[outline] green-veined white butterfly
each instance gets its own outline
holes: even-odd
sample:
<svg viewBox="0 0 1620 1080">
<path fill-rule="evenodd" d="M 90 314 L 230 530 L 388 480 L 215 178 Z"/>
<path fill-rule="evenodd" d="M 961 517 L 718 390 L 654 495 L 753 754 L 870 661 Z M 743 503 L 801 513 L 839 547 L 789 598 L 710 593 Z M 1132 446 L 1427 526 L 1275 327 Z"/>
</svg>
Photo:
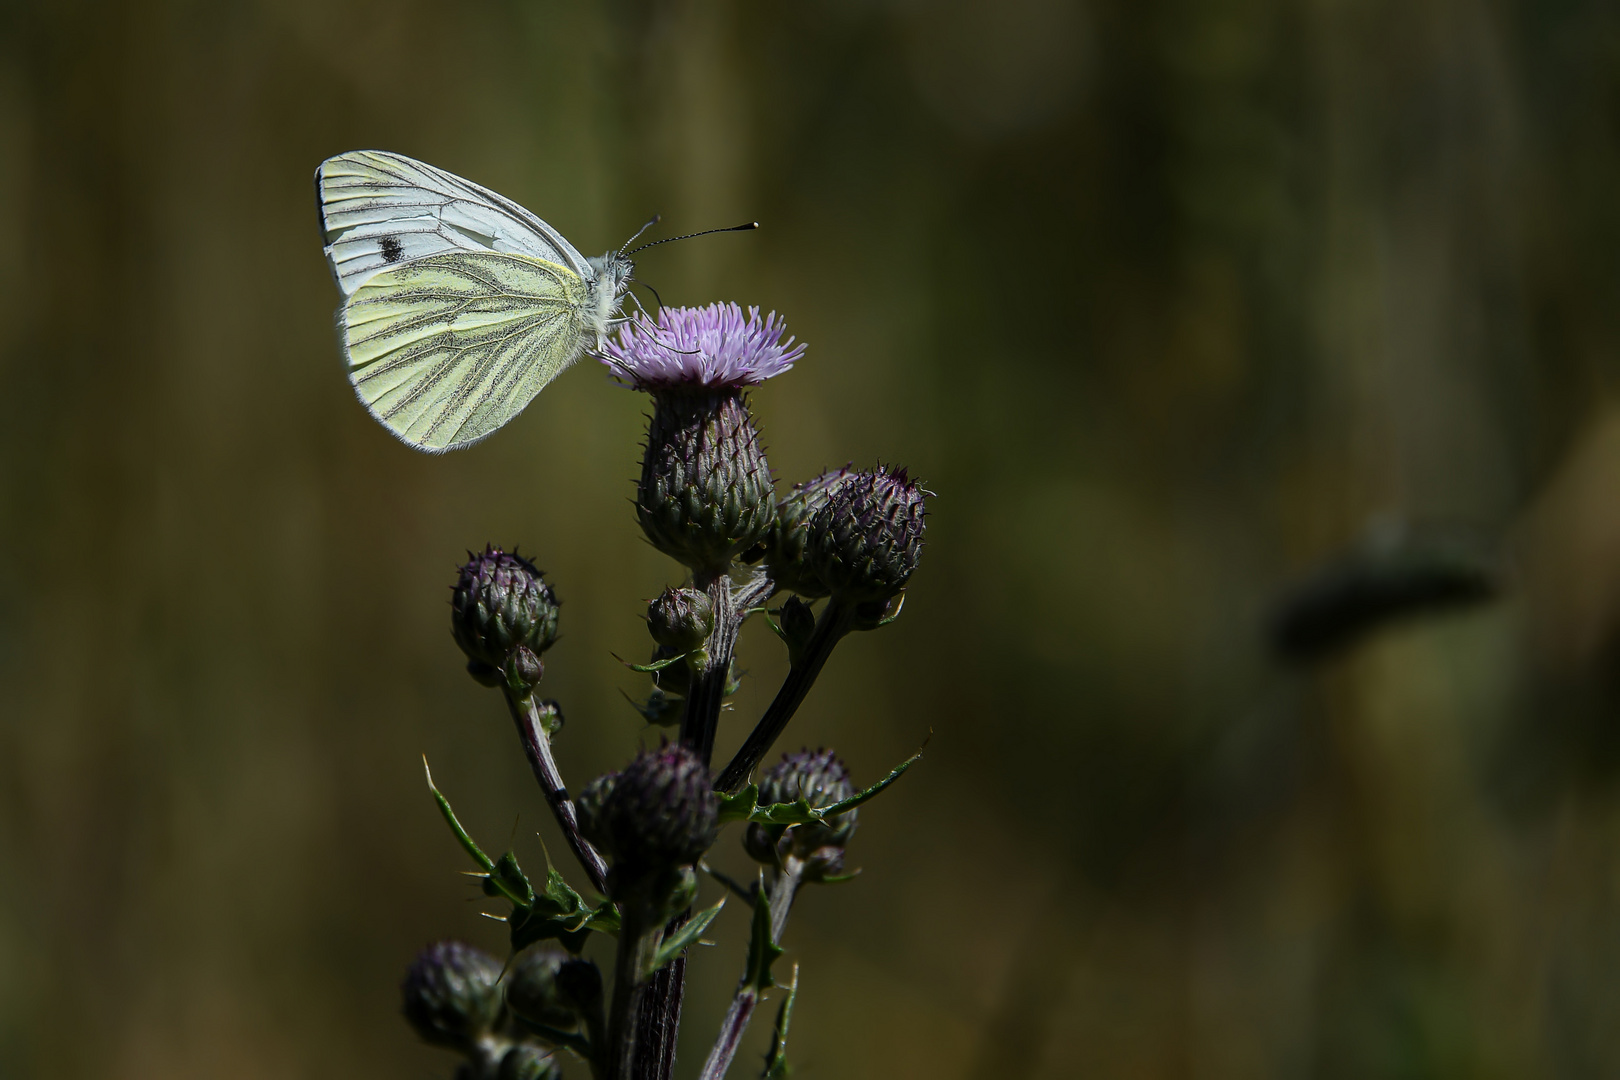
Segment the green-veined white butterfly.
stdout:
<svg viewBox="0 0 1620 1080">
<path fill-rule="evenodd" d="M 599 348 L 628 288 L 634 266 L 622 250 L 587 258 L 540 218 L 506 197 L 445 171 L 401 155 L 379 151 L 353 151 L 323 161 L 315 176 L 325 251 L 345 301 L 339 315 L 340 336 L 351 382 L 370 413 L 405 443 L 435 454 L 481 441 L 517 415 L 552 379 L 589 349 Z"/>
</svg>

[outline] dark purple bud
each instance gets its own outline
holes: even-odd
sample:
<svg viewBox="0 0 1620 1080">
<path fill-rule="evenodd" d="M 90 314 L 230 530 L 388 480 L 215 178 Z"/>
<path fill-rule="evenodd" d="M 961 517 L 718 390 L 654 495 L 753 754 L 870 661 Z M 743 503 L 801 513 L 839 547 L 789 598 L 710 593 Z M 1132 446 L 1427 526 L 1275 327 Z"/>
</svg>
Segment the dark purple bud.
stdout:
<svg viewBox="0 0 1620 1080">
<path fill-rule="evenodd" d="M 648 613 L 649 632 L 657 643 L 673 651 L 676 656 L 700 650 L 706 644 L 714 627 L 714 613 L 712 603 L 706 593 L 699 590 L 666 588 L 660 596 L 649 604 Z"/>
<path fill-rule="evenodd" d="M 488 547 L 462 567 L 452 597 L 452 630 L 454 638 L 468 658 L 468 671 L 484 685 L 507 685 L 520 694 L 527 694 L 543 673 L 540 655 L 555 642 L 558 632 L 558 599 L 532 563 L 516 554 Z"/>
<path fill-rule="evenodd" d="M 709 770 L 695 753 L 680 744 L 666 744 L 656 750 L 643 751 L 625 768 L 602 796 L 596 825 L 618 865 L 631 875 L 694 864 L 713 843 L 717 829 L 718 799 L 712 788 Z"/>
<path fill-rule="evenodd" d="M 811 517 L 806 558 L 809 565 L 834 597 L 857 604 L 886 600 L 900 593 L 917 565 L 921 552 L 925 514 L 925 490 L 901 468 L 852 473 L 830 489 L 826 503 Z"/>
<path fill-rule="evenodd" d="M 609 773 L 598 777 L 586 784 L 574 799 L 576 814 L 581 833 L 600 850 L 611 858 L 616 856 L 611 847 L 611 837 L 606 827 L 605 804 L 619 780 L 620 773 Z"/>
<path fill-rule="evenodd" d="M 501 1012 L 502 996 L 498 982 L 503 967 L 494 957 L 458 941 L 444 941 L 425 948 L 409 969 L 402 986 L 404 1016 L 419 1036 L 429 1043 L 469 1050 L 496 1025 Z"/>
<path fill-rule="evenodd" d="M 773 865 L 790 854 L 805 863 L 805 878 L 812 881 L 842 872 L 844 849 L 858 825 L 858 810 L 849 810 L 824 823 L 791 826 L 779 834 L 769 827 L 751 824 L 744 835 L 745 850 L 758 861 Z M 857 792 L 842 761 L 830 750 L 804 750 L 787 754 L 761 776 L 759 798 L 761 805 L 796 802 L 802 797 L 814 808 L 823 808 L 853 796 Z"/>
<path fill-rule="evenodd" d="M 806 551 L 810 533 L 810 522 L 815 513 L 826 504 L 830 492 L 853 472 L 847 465 L 796 485 L 778 504 L 776 521 L 766 540 L 766 563 L 773 581 L 780 587 L 810 598 L 828 596 L 828 588 L 806 562 Z"/>
<path fill-rule="evenodd" d="M 653 390 L 655 407 L 648 434 L 636 503 L 638 518 L 647 538 L 661 551 L 699 573 L 716 573 L 724 569 L 735 556 L 764 537 L 775 517 L 775 491 L 758 435 L 740 390 L 729 388 L 712 389 L 682 385 Z"/>
</svg>

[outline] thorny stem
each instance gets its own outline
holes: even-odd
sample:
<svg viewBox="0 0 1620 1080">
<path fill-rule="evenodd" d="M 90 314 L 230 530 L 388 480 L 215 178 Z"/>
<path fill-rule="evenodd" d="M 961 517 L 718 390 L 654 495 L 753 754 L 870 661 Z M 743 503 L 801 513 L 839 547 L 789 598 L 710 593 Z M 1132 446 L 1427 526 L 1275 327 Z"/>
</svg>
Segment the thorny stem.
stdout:
<svg viewBox="0 0 1620 1080">
<path fill-rule="evenodd" d="M 695 675 L 683 722 L 680 740 L 697 751 L 707 765 L 711 758 L 718 717 L 740 627 L 746 612 L 774 592 L 774 584 L 766 573 L 759 572 L 735 589 L 725 573 L 703 584 L 716 614 L 716 625 L 710 640 L 708 665 Z M 686 959 L 684 954 L 655 974 L 640 999 L 638 1026 L 640 1042 L 636 1055 L 635 1080 L 668 1080 L 672 1076 L 684 990 Z M 683 919 L 676 919 L 665 930 L 672 931 Z"/>
<path fill-rule="evenodd" d="M 854 620 L 854 607 L 839 602 L 835 597 L 824 608 L 798 662 L 793 665 L 774 699 L 752 732 L 716 781 L 716 790 L 729 793 L 740 789 L 780 735 L 808 693 L 837 643 L 851 630 Z"/>
<path fill-rule="evenodd" d="M 606 896 L 607 865 L 603 857 L 580 832 L 575 807 L 569 797 L 552 754 L 550 736 L 543 723 L 538 705 L 532 695 L 519 698 L 508 691 L 505 696 L 529 762 L 541 789 L 571 849 L 585 870 L 595 889 Z"/>
<path fill-rule="evenodd" d="M 715 1043 L 700 1075 L 700 1080 L 722 1080 L 736 1055 L 760 996 L 760 990 L 751 984 L 746 973 L 738 986 Z M 770 889 L 771 921 L 770 935 L 772 945 L 779 945 L 788 915 L 802 880 L 803 866 L 797 858 L 789 855 L 782 869 L 775 876 Z"/>
<path fill-rule="evenodd" d="M 730 670 L 741 619 L 733 603 L 729 576 L 721 572 L 708 582 L 701 582 L 712 605 L 716 622 L 707 647 L 708 660 L 704 667 L 693 675 L 679 740 L 698 754 L 707 767 L 711 758 L 718 719 Z"/>
<path fill-rule="evenodd" d="M 623 904 L 621 928 L 616 958 L 612 1003 L 608 1019 L 608 1043 L 598 1056 L 603 1075 L 599 1080 L 627 1080 L 638 1073 L 637 1062 L 644 1056 L 638 1035 L 641 1000 L 648 985 L 643 976 L 662 938 L 661 928 L 655 920 L 651 925 L 634 902 Z"/>
<path fill-rule="evenodd" d="M 640 999 L 638 1021 L 638 1040 L 634 1080 L 669 1080 L 673 1073 L 684 994 L 686 959 L 684 953 L 653 975 Z M 665 931 L 670 932 L 684 921 L 684 917 L 672 921 Z"/>
</svg>

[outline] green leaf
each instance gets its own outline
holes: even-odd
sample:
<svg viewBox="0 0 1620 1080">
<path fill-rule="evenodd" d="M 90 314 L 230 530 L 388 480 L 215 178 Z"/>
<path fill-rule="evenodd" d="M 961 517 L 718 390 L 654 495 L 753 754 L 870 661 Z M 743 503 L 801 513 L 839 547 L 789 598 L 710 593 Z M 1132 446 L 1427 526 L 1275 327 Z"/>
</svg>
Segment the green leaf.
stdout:
<svg viewBox="0 0 1620 1080">
<path fill-rule="evenodd" d="M 605 900 L 591 911 L 582 924 L 582 928 L 618 937 L 621 929 L 620 914 L 611 901 Z"/>
<path fill-rule="evenodd" d="M 717 904 L 696 914 L 672 934 L 666 936 L 653 956 L 649 969 L 645 974 L 648 978 L 674 959 L 687 948 L 698 941 L 702 933 L 715 918 L 727 901 L 723 897 Z"/>
<path fill-rule="evenodd" d="M 756 808 L 749 816 L 750 821 L 758 824 L 777 825 L 788 825 L 812 823 L 822 820 L 823 814 L 811 806 L 805 797 L 801 796 L 798 800 L 792 803 L 778 803 Z"/>
<path fill-rule="evenodd" d="M 537 911 L 545 916 L 566 920 L 574 920 L 591 910 L 577 891 L 573 889 L 551 863 L 547 852 L 547 875 L 545 889 L 532 902 Z"/>
<path fill-rule="evenodd" d="M 423 759 L 427 784 L 440 809 L 442 815 L 463 848 L 474 860 L 484 872 L 492 874 L 495 869 L 495 864 L 475 843 L 460 824 L 449 802 L 434 785 L 425 755 Z"/>
<path fill-rule="evenodd" d="M 754 784 L 750 784 L 733 794 L 719 793 L 719 821 L 723 823 L 736 820 L 748 820 L 758 805 L 758 787 Z"/>
<path fill-rule="evenodd" d="M 685 660 L 688 654 L 681 654 L 676 656 L 670 657 L 642 665 L 621 661 L 631 670 L 641 673 L 652 673 L 660 671 L 678 662 Z"/>
<path fill-rule="evenodd" d="M 495 864 L 487 880 L 491 884 L 503 894 L 514 899 L 514 903 L 523 906 L 531 906 L 534 902 L 536 896 L 528 879 L 521 869 L 513 852 L 507 851 Z"/>
<path fill-rule="evenodd" d="M 704 862 L 699 862 L 698 869 L 708 874 L 722 885 L 751 905 L 760 886 L 747 887 L 723 872 L 718 870 Z"/>
<path fill-rule="evenodd" d="M 762 1074 L 762 1080 L 786 1080 L 790 1073 L 786 1055 L 786 1046 L 793 1007 L 795 1003 L 799 980 L 799 966 L 795 964 L 788 994 L 779 1008 L 773 1032 L 771 1046 L 766 1059 L 766 1066 Z"/>
<path fill-rule="evenodd" d="M 754 906 L 748 955 L 745 967 L 745 980 L 747 984 L 762 992 L 776 985 L 771 974 L 771 966 L 785 951 L 771 940 L 771 913 L 768 893 L 762 889 L 757 895 Z"/>
<path fill-rule="evenodd" d="M 752 806 L 746 816 L 747 820 L 758 824 L 783 826 L 822 822 L 855 808 L 874 798 L 901 777 L 923 754 L 921 750 L 893 770 L 885 778 L 851 797 L 821 808 L 812 807 L 803 795 L 795 802 Z M 733 796 L 721 796 L 721 821 L 736 820 L 742 808 L 751 801 L 757 805 L 757 786 L 751 785 Z"/>
<path fill-rule="evenodd" d="M 671 694 L 659 687 L 654 686 L 645 702 L 639 701 L 621 690 L 626 698 L 647 723 L 655 726 L 670 727 L 680 723 L 685 709 L 685 698 Z"/>
<path fill-rule="evenodd" d="M 901 777 L 921 756 L 923 752 L 920 748 L 913 756 L 892 770 L 888 776 L 866 789 L 849 798 L 820 809 L 819 813 L 824 818 L 831 818 L 857 807 L 874 798 Z"/>
<path fill-rule="evenodd" d="M 589 930 L 576 926 L 565 920 L 549 917 L 525 907 L 515 909 L 508 919 L 511 949 L 514 953 L 537 942 L 548 940 L 558 940 L 572 953 L 578 954 L 589 937 Z"/>
</svg>

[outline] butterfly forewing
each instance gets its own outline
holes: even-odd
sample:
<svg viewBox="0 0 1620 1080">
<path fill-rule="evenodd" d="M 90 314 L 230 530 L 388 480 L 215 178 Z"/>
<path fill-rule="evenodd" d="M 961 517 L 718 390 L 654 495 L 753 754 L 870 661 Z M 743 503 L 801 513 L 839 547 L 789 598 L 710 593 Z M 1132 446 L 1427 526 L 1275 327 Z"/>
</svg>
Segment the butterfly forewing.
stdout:
<svg viewBox="0 0 1620 1080">
<path fill-rule="evenodd" d="M 336 280 L 345 294 L 352 294 L 374 273 L 421 258 L 457 251 L 523 254 L 562 266 L 584 279 L 592 274 L 584 257 L 557 232 L 522 206 L 477 184 L 413 159 L 382 151 L 356 151 L 327 159 L 317 171 L 317 191 L 326 249 Z"/>
<path fill-rule="evenodd" d="M 419 258 L 373 275 L 353 293 L 343 311 L 344 344 L 356 393 L 374 416 L 404 441 L 432 453 L 453 449 L 481 440 L 508 421 L 585 348 L 584 332 L 578 315 L 586 286 L 571 268 L 541 259 L 501 253 L 453 251 Z"/>
</svg>

